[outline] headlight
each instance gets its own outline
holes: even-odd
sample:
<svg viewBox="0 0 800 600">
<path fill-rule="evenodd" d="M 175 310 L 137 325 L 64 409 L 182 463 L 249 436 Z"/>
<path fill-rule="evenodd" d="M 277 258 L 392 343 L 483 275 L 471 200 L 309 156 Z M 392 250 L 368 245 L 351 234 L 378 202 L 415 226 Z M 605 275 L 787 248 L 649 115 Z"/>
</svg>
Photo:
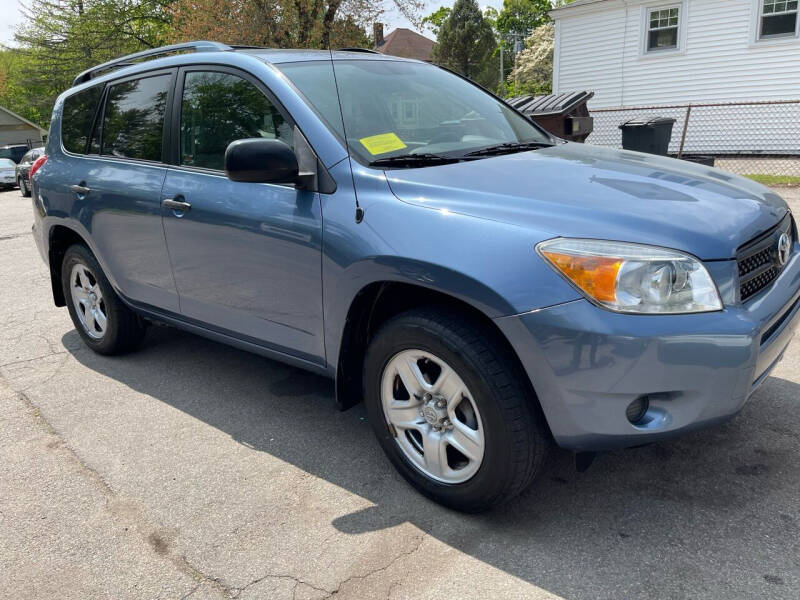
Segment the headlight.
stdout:
<svg viewBox="0 0 800 600">
<path fill-rule="evenodd" d="M 632 313 L 688 313 L 722 310 L 722 305 L 716 286 L 702 263 L 692 256 L 670 249 L 631 243 L 596 240 L 557 238 L 537 244 L 536 250 L 549 264 L 594 302 L 614 311 Z"/>
</svg>

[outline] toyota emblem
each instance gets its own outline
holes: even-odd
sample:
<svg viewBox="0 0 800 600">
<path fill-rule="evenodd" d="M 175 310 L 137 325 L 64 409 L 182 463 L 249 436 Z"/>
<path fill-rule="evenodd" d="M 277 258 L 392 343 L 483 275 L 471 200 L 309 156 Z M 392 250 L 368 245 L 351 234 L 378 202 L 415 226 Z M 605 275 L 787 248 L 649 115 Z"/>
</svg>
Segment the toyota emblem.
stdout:
<svg viewBox="0 0 800 600">
<path fill-rule="evenodd" d="M 783 266 L 788 262 L 791 250 L 791 239 L 787 233 L 783 233 L 780 237 L 778 242 L 777 251 L 777 257 L 780 265 Z"/>
</svg>

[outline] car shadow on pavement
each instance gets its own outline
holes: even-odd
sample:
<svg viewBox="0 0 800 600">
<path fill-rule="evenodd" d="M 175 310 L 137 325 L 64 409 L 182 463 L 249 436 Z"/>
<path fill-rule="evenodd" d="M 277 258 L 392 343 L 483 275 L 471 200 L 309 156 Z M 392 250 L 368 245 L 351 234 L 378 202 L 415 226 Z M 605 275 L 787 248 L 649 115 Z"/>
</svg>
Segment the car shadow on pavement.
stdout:
<svg viewBox="0 0 800 600">
<path fill-rule="evenodd" d="M 798 448 L 800 384 L 773 377 L 767 380 L 734 421 L 666 443 L 600 454 L 588 472 L 576 473 L 570 453 L 557 450 L 549 470 L 514 502 L 482 515 L 464 515 L 442 508 L 419 495 L 395 472 L 374 439 L 362 405 L 341 413 L 334 406 L 332 381 L 167 327 L 152 327 L 140 352 L 121 358 L 100 357 L 85 348 L 74 330 L 62 336 L 63 345 L 85 366 L 170 405 L 230 435 L 240 443 L 269 454 L 372 502 L 372 507 L 337 518 L 332 525 L 347 535 L 380 530 L 408 521 L 452 547 L 548 591 L 570 599 L 643 597 L 706 597 L 709 590 L 722 597 L 795 597 L 800 574 L 800 515 L 797 494 L 800 484 L 800 452 Z"/>
</svg>

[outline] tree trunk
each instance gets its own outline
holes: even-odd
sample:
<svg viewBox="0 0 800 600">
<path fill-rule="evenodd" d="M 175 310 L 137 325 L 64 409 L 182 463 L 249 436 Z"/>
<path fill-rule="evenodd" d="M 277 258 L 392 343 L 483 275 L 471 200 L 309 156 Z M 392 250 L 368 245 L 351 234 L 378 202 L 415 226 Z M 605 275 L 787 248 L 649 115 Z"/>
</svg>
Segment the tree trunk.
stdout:
<svg viewBox="0 0 800 600">
<path fill-rule="evenodd" d="M 322 29 L 321 46 L 324 48 L 330 48 L 330 36 L 336 14 L 341 3 L 341 0 L 331 0 L 325 13 L 323 21 Z"/>
</svg>

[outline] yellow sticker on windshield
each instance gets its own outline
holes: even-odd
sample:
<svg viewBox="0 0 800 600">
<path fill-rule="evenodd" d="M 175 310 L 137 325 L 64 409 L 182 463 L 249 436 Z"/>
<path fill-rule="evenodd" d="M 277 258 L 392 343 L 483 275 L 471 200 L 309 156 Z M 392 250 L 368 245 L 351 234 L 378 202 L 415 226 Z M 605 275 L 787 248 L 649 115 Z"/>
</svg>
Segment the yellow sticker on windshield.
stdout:
<svg viewBox="0 0 800 600">
<path fill-rule="evenodd" d="M 406 148 L 407 147 L 397 135 L 393 132 L 366 137 L 359 140 L 362 144 L 372 155 L 376 155 Z"/>
</svg>

